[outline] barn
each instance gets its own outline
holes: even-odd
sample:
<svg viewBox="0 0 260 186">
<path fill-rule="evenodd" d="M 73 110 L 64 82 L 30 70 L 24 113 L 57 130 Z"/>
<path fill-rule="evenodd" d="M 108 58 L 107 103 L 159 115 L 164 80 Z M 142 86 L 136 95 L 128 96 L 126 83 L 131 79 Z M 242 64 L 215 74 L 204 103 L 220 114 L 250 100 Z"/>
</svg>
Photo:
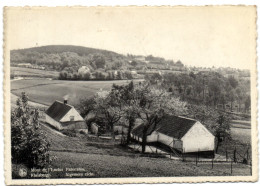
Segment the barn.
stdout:
<svg viewBox="0 0 260 186">
<path fill-rule="evenodd" d="M 183 117 L 173 116 L 166 116 L 155 126 L 157 127 L 151 126 L 148 130 L 147 143 L 159 142 L 160 143 L 168 146 L 182 153 L 205 152 L 210 153 L 214 153 L 215 147 L 215 136 L 202 124 L 198 121 L 191 119 Z M 131 134 L 132 138 L 142 143 L 142 133 L 144 125 L 142 124 L 133 129 Z"/>
<path fill-rule="evenodd" d="M 61 102 L 56 100 L 46 111 L 46 122 L 51 125 L 58 129 L 58 130 L 69 129 L 83 130 L 83 131 L 87 132 L 87 126 L 85 122 L 85 121 L 74 107 L 68 104 L 67 105 L 67 100 L 64 100 L 64 102 Z"/>
</svg>

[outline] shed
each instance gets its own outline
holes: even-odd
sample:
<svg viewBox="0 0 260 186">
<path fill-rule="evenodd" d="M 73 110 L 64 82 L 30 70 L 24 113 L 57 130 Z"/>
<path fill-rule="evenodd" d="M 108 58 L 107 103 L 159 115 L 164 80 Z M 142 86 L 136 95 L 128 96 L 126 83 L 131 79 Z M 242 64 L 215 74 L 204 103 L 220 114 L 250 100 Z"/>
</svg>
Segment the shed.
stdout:
<svg viewBox="0 0 260 186">
<path fill-rule="evenodd" d="M 198 121 L 192 119 L 176 116 L 166 116 L 155 126 L 157 127 L 152 126 L 148 129 L 147 136 L 147 142 L 159 142 L 170 147 L 175 149 L 182 153 L 203 152 L 214 152 L 215 148 L 215 136 L 202 124 Z M 142 143 L 142 137 L 144 125 L 142 124 L 133 129 L 131 134 L 132 138 Z"/>
<path fill-rule="evenodd" d="M 56 100 L 46 111 L 46 122 L 58 129 L 58 130 L 69 129 L 84 130 L 85 132 L 87 131 L 87 127 L 85 121 L 78 112 L 72 105 L 67 104 L 67 103 L 66 99 L 63 104 L 62 102 Z"/>
</svg>

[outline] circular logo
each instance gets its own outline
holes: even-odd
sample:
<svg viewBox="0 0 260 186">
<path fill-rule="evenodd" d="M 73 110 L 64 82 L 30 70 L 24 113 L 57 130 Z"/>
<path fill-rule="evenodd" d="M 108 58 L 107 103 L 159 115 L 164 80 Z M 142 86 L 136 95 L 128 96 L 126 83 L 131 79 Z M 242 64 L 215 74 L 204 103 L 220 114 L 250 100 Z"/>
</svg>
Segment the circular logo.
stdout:
<svg viewBox="0 0 260 186">
<path fill-rule="evenodd" d="M 20 168 L 19 171 L 19 173 L 18 173 L 20 177 L 26 177 L 27 175 L 27 169 L 25 168 Z"/>
</svg>

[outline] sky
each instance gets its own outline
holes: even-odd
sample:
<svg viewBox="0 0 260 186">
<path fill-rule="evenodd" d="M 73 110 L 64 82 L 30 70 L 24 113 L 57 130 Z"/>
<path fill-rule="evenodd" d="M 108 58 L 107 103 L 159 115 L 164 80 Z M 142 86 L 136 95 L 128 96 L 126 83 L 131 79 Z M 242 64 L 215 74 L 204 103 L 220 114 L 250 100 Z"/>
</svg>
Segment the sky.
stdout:
<svg viewBox="0 0 260 186">
<path fill-rule="evenodd" d="M 23 9 L 13 8 L 6 9 L 6 18 L 7 22 L 5 32 L 8 36 L 7 42 L 9 49 L 17 49 L 49 45 L 76 45 L 109 50 L 123 54 L 150 55 L 162 57 L 176 61 L 181 60 L 186 66 L 217 67 L 230 67 L 244 69 L 249 69 L 256 61 L 256 9 L 252 6 L 225 6 L 209 6 L 205 7 L 132 7 L 124 8 L 120 7 L 110 8 L 101 7 L 97 8 L 30 8 L 28 7 Z"/>
</svg>

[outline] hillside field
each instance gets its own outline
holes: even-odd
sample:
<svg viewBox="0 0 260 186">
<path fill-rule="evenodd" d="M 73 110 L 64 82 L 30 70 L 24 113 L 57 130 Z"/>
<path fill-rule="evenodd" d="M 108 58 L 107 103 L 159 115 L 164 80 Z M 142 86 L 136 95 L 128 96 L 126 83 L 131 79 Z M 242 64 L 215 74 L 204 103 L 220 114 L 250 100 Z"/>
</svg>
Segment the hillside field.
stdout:
<svg viewBox="0 0 260 186">
<path fill-rule="evenodd" d="M 62 101 L 64 96 L 66 95 L 70 96 L 68 101 L 70 105 L 76 106 L 79 102 L 81 98 L 88 98 L 94 95 L 97 91 L 102 90 L 109 90 L 114 83 L 119 85 L 126 84 L 130 82 L 129 80 L 105 81 L 67 81 L 59 80 L 37 79 L 22 79 L 24 80 L 11 81 L 11 93 L 17 96 L 20 96 L 22 92 L 27 92 L 30 101 L 38 103 L 45 105 L 50 105 L 56 100 Z M 139 79 L 135 81 L 140 81 Z"/>
<path fill-rule="evenodd" d="M 36 69 L 20 67 L 15 67 L 11 66 L 10 68 L 11 72 L 11 76 L 12 75 L 16 77 L 28 77 L 45 78 L 58 78 L 59 74 L 60 73 L 56 71 L 52 71 Z"/>
</svg>

